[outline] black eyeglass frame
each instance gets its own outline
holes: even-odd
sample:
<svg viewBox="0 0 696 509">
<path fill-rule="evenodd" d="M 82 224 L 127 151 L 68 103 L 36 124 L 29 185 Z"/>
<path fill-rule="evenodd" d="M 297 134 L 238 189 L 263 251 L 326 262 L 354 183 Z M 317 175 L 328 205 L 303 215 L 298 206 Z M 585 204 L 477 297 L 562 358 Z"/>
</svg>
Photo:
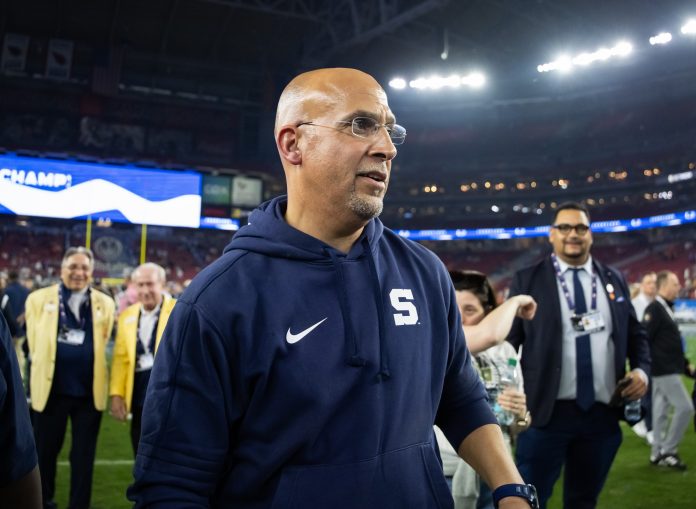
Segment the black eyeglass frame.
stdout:
<svg viewBox="0 0 696 509">
<path fill-rule="evenodd" d="M 565 223 L 558 224 L 552 225 L 552 228 L 556 229 L 563 235 L 567 235 L 574 230 L 579 236 L 583 236 L 587 234 L 591 230 L 590 226 L 582 223 L 580 223 L 573 225 Z"/>
</svg>

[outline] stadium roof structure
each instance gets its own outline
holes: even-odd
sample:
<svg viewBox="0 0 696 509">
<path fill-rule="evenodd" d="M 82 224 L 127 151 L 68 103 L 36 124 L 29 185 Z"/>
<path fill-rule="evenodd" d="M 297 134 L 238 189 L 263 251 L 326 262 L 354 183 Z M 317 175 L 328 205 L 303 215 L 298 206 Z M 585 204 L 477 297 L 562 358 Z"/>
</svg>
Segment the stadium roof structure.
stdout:
<svg viewBox="0 0 696 509">
<path fill-rule="evenodd" d="M 42 108 L 52 123 L 64 122 L 69 128 L 54 139 L 71 138 L 57 148 L 62 152 L 108 158 L 154 159 L 165 167 L 225 165 L 269 174 L 273 193 L 283 188 L 271 132 L 276 100 L 286 82 L 300 71 L 323 66 L 357 67 L 374 75 L 386 88 L 393 78 L 403 78 L 402 89 L 388 87 L 390 105 L 410 133 L 397 158 L 383 217 L 398 228 L 454 228 L 475 224 L 483 227 L 539 225 L 554 203 L 573 198 L 606 209 L 602 219 L 624 219 L 691 209 L 696 193 L 696 57 L 695 4 L 681 0 L 625 0 L 589 2 L 582 0 L 104 0 L 60 2 L 8 0 L 0 4 L 0 37 L 14 36 L 27 55 L 21 72 L 0 70 L 0 105 L 12 110 L 12 129 L 0 125 L 0 146 L 13 151 L 43 148 L 7 141 L 10 130 L 25 138 L 34 131 L 23 126 L 25 112 L 35 115 L 34 125 L 47 125 Z M 128 146 L 96 149 L 82 140 L 83 130 L 98 133 L 102 123 L 139 132 L 145 148 L 136 153 Z M 50 76 L 47 61 L 63 58 L 63 77 Z M 170 129 L 177 133 L 162 151 L 148 150 L 150 140 L 168 140 Z M 449 87 L 453 74 L 482 86 Z M 99 96 L 100 113 L 90 114 L 90 96 Z M 410 82 L 435 84 L 435 89 L 409 87 Z M 57 100 L 61 89 L 70 100 Z"/>
<path fill-rule="evenodd" d="M 260 106 L 279 93 L 278 87 L 298 71 L 321 66 L 347 66 L 363 68 L 385 84 L 396 75 L 462 72 L 477 68 L 485 73 L 498 98 L 517 99 L 554 91 L 555 77 L 538 75 L 537 66 L 552 59 L 559 52 L 579 53 L 612 44 L 618 39 L 634 41 L 637 61 L 653 60 L 653 66 L 619 64 L 626 69 L 614 78 L 631 79 L 657 75 L 663 72 L 695 73 L 694 59 L 684 58 L 684 52 L 655 47 L 652 55 L 645 55 L 649 37 L 668 30 L 676 35 L 671 46 L 677 46 L 678 28 L 694 13 L 687 10 L 690 2 L 635 0 L 605 2 L 533 0 L 96 0 L 88 2 L 48 2 L 32 0 L 9 0 L 0 7 L 1 32 L 28 35 L 43 43 L 28 56 L 45 53 L 48 38 L 74 41 L 73 74 L 87 76 L 96 61 L 118 60 L 117 78 L 126 90 L 177 94 L 204 101 L 218 98 L 228 103 L 250 107 Z M 613 65 L 605 64 L 601 70 L 604 86 L 611 77 Z M 693 45 L 687 50 L 693 58 Z"/>
</svg>

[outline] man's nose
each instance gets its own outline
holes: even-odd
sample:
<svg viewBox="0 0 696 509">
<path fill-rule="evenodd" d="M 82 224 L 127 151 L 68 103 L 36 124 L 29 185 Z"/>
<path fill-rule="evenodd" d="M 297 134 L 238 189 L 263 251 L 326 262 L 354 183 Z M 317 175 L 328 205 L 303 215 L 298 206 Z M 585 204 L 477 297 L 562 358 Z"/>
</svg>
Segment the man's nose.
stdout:
<svg viewBox="0 0 696 509">
<path fill-rule="evenodd" d="M 371 156 L 380 158 L 385 161 L 389 161 L 395 158 L 397 154 L 397 150 L 385 126 L 381 126 L 378 131 L 374 136 L 374 141 L 371 147 L 370 154 Z"/>
</svg>

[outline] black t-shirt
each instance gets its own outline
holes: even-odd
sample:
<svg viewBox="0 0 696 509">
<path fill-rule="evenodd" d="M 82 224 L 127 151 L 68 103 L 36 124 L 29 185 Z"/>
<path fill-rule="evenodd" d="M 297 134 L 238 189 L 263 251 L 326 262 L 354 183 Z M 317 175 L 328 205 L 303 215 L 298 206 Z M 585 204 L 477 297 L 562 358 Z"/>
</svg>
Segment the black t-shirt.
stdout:
<svg viewBox="0 0 696 509">
<path fill-rule="evenodd" d="M 646 308 L 643 319 L 643 323 L 647 329 L 652 360 L 651 375 L 656 376 L 684 373 L 684 353 L 679 328 L 661 302 L 655 300 Z"/>
</svg>

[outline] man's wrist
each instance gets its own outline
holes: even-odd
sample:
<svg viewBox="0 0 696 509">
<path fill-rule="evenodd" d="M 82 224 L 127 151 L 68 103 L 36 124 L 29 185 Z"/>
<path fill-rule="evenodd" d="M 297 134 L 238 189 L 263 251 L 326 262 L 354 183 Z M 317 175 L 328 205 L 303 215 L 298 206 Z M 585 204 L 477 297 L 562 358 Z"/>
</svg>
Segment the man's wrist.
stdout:
<svg viewBox="0 0 696 509">
<path fill-rule="evenodd" d="M 535 509 L 539 508 L 538 500 L 536 490 L 534 486 L 530 484 L 505 484 L 496 488 L 492 493 L 494 505 L 495 508 L 498 509 L 500 501 L 505 498 L 512 497 L 521 498 L 527 502 L 531 508 Z"/>
</svg>

